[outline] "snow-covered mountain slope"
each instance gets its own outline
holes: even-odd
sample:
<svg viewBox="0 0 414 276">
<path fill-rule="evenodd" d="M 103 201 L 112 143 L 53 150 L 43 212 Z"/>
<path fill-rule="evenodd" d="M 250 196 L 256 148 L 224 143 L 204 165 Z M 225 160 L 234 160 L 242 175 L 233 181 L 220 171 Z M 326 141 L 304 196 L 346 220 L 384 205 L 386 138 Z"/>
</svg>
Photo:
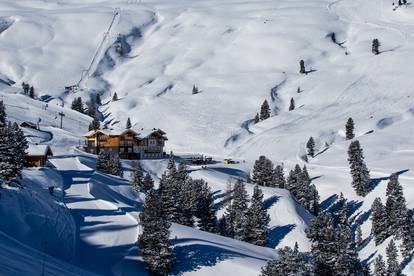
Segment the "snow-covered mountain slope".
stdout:
<svg viewBox="0 0 414 276">
<path fill-rule="evenodd" d="M 11 120 L 39 122 L 43 133 L 26 132 L 36 142 L 52 144 L 55 154 L 73 153 L 73 146 L 78 145 L 91 119 L 67 108 L 74 97 L 81 96 L 86 102 L 91 94 L 100 93 L 105 104 L 99 109 L 106 121 L 118 122 L 121 128 L 129 116 L 135 127 L 159 127 L 166 131 L 169 139 L 167 147 L 176 152 L 193 152 L 213 155 L 218 160 L 230 156 L 246 162 L 232 167 L 219 164 L 204 170 L 193 169 L 192 176 L 206 179 L 215 191 L 224 191 L 228 180 L 237 177 L 246 177 L 258 156 L 262 154 L 290 169 L 297 163 L 306 164 L 320 195 L 323 209 L 327 209 L 340 192 L 351 201 L 353 215 L 362 226 L 363 237 L 369 239 L 371 223 L 368 217 L 372 201 L 377 197 L 385 198 L 387 176 L 398 171 L 409 208 L 414 208 L 414 143 L 412 137 L 414 130 L 413 76 L 414 50 L 414 11 L 413 4 L 393 10 L 392 0 L 367 1 L 359 0 L 281 0 L 277 1 L 241 0 L 126 0 L 24 1 L 2 0 L 0 4 L 0 94 L 5 102 Z M 265 189 L 265 198 L 279 197 L 269 209 L 272 219 L 271 225 L 287 233 L 278 242 L 277 246 L 290 245 L 297 239 L 304 251 L 309 246 L 303 232 L 309 219 L 285 191 Z M 346 152 L 349 144 L 344 138 L 344 125 L 349 116 L 356 122 L 356 137 L 361 142 L 376 188 L 365 198 L 357 196 L 352 188 Z M 93 196 L 118 204 L 126 197 L 132 199 L 131 191 L 120 185 L 108 185 L 109 189 L 90 189 Z M 21 81 L 32 83 L 38 95 L 49 95 L 54 99 L 47 104 L 18 94 Z M 377 248 L 371 240 L 360 251 L 361 260 L 372 261 L 377 253 L 383 254 L 388 240 Z M 266 98 L 269 102 L 273 113 L 271 118 L 255 125 L 250 122 Z M 311 135 L 315 138 L 318 155 L 307 163 L 301 158 L 305 152 L 305 143 Z M 142 165 L 157 177 L 165 166 L 164 162 L 150 161 Z M 64 86 L 76 84 L 80 79 L 81 90 L 73 94 L 63 93 Z M 214 263 L 204 263 L 202 271 L 211 272 L 226 261 L 220 260 Z M 379 56 L 371 54 L 371 41 L 377 37 L 381 44 Z M 298 73 L 301 58 L 311 72 L 305 76 Z M 241 266 L 250 266 L 249 261 L 230 258 L 228 262 L 240 262 Z M 413 261 L 405 267 L 406 274 L 414 274 Z M 290 98 L 295 99 L 296 109 L 288 112 Z M 194 84 L 203 92 L 195 95 L 190 94 Z M 112 103 L 109 98 L 116 91 L 120 100 Z M 65 114 L 62 130 L 58 129 L 62 110 Z M 122 45 L 123 52 L 121 56 L 116 51 L 116 45 Z M 213 272 L 229 273 L 230 266 Z M 92 183 L 110 183 L 101 178 Z M 261 261 L 254 266 L 255 275 Z M 194 230 L 193 236 L 204 235 Z M 59 107 L 62 100 L 66 107 Z M 333 32 L 337 43 L 332 40 Z"/>
</svg>

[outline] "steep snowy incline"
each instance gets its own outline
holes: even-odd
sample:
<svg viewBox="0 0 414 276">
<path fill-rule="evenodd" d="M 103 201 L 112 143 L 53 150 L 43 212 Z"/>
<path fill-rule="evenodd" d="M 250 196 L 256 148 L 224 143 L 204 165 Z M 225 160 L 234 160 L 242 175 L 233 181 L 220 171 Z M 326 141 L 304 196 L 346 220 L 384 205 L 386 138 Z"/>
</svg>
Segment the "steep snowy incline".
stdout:
<svg viewBox="0 0 414 276">
<path fill-rule="evenodd" d="M 64 200 L 76 219 L 79 228 L 78 233 L 79 238 L 77 247 L 75 263 L 85 269 L 104 275 L 112 275 L 112 266 L 126 254 L 130 248 L 134 246 L 138 235 L 137 221 L 124 211 L 107 201 L 92 196 L 90 192 L 90 180 L 94 172 L 93 170 L 80 163 L 77 157 L 57 157 L 51 160 L 52 164 L 61 172 L 65 187 L 65 193 Z"/>
<path fill-rule="evenodd" d="M 94 274 L 54 258 L 25 245 L 19 241 L 12 238 L 0 231 L 0 271 L 2 275 L 14 276 L 27 275 L 44 275 L 67 276 L 76 276 L 80 275 L 87 276 L 93 276 Z"/>
</svg>

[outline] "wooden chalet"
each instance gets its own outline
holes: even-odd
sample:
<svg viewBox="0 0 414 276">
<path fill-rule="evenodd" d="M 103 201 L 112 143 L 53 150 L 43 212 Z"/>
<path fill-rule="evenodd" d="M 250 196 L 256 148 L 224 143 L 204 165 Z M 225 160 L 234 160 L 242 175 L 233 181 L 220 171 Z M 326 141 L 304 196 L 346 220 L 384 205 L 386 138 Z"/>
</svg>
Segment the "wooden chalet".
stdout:
<svg viewBox="0 0 414 276">
<path fill-rule="evenodd" d="M 29 145 L 29 146 L 26 157 L 26 166 L 29 167 L 41 167 L 45 166 L 47 159 L 51 156 L 53 156 L 53 153 L 49 145 Z"/>
<path fill-rule="evenodd" d="M 161 158 L 165 155 L 164 151 L 165 141 L 167 140 L 166 133 L 159 129 L 153 129 L 148 131 L 142 130 L 139 132 L 131 129 L 127 129 L 121 132 L 101 130 L 91 131 L 85 135 L 86 140 L 84 150 L 93 154 L 98 154 L 103 151 L 108 151 L 114 154 L 119 154 L 120 157 L 126 159 L 152 159 Z"/>
</svg>

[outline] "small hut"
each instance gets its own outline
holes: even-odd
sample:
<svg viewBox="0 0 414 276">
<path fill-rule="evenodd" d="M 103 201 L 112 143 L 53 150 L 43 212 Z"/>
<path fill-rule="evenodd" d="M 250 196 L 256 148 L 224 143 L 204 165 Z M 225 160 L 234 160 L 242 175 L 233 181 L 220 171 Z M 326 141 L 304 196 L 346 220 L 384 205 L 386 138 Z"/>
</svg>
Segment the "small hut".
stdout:
<svg viewBox="0 0 414 276">
<path fill-rule="evenodd" d="M 26 157 L 26 166 L 29 167 L 41 167 L 45 166 L 48 157 L 53 156 L 53 154 L 49 145 L 29 145 L 28 151 Z"/>
</svg>

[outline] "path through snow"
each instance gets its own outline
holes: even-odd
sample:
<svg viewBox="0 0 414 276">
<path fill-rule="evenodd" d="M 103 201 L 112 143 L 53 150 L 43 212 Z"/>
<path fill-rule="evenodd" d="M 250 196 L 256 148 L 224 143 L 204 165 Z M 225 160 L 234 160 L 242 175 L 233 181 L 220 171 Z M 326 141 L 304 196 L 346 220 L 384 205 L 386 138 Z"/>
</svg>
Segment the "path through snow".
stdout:
<svg viewBox="0 0 414 276">
<path fill-rule="evenodd" d="M 90 178 L 95 172 L 90 168 L 82 164 L 77 157 L 63 157 L 50 160 L 53 164 L 61 173 L 64 180 L 63 186 L 65 190 L 64 201 L 71 210 L 77 223 L 78 237 L 75 264 L 83 268 L 93 272 L 105 275 L 112 275 L 112 267 L 127 254 L 129 249 L 134 246 L 137 238 L 137 221 L 120 209 L 114 204 L 104 200 L 94 197 L 90 192 Z"/>
</svg>

